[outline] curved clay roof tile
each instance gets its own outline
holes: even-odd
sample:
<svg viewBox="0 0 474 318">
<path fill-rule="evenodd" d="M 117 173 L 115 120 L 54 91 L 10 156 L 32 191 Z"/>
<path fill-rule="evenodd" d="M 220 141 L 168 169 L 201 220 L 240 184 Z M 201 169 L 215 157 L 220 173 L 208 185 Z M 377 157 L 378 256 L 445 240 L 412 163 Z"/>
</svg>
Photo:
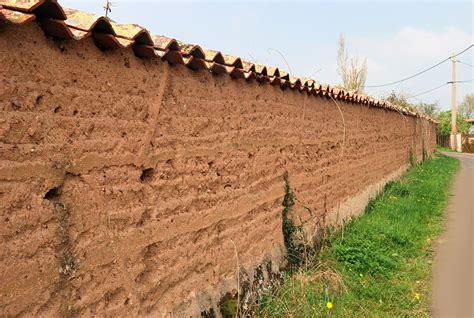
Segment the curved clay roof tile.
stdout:
<svg viewBox="0 0 474 318">
<path fill-rule="evenodd" d="M 140 44 L 148 45 L 153 46 L 154 43 L 150 35 L 147 30 L 138 25 L 134 24 L 119 24 L 114 22 L 110 22 L 117 36 L 130 40 L 132 40 Z"/>
<path fill-rule="evenodd" d="M 208 49 L 204 49 L 205 59 L 206 61 L 219 63 L 220 64 L 225 64 L 225 61 L 223 56 L 221 52 L 213 50 Z"/>
<path fill-rule="evenodd" d="M 250 80 L 257 79 L 256 74 L 254 71 L 248 71 L 250 72 L 244 71 L 244 75 L 246 80 Z"/>
<path fill-rule="evenodd" d="M 273 77 L 280 77 L 280 73 L 278 68 L 276 67 L 271 66 L 267 66 L 267 75 Z"/>
<path fill-rule="evenodd" d="M 109 34 L 116 35 L 114 30 L 111 24 L 107 18 L 98 16 L 93 14 L 85 13 L 81 11 L 71 9 L 63 8 L 67 16 L 66 24 L 72 27 L 80 30 L 101 33 L 105 33 Z"/>
<path fill-rule="evenodd" d="M 302 85 L 306 87 L 313 88 L 315 84 L 315 81 L 311 79 L 307 78 L 303 78 L 302 80 L 301 78 L 302 84 Z"/>
<path fill-rule="evenodd" d="M 44 17 L 52 18 L 61 20 L 65 20 L 66 16 L 61 6 L 57 2 L 56 0 L 2 0 L 1 5 L 5 8 L 26 13 L 33 13 L 39 16 Z"/>
<path fill-rule="evenodd" d="M 205 61 L 204 60 L 205 64 L 211 73 L 215 75 L 223 74 L 227 73 L 227 71 L 226 67 L 222 64 L 214 62 Z"/>
<path fill-rule="evenodd" d="M 29 12 L 31 12 L 45 2 L 45 0 L 25 0 L 21 1 L 17 0 L 2 0 L 2 1 L 1 5 L 5 8 L 9 8 L 16 11 Z"/>
<path fill-rule="evenodd" d="M 285 80 L 289 80 L 290 78 L 289 73 L 287 73 L 287 72 L 283 70 L 279 70 L 280 72 L 280 77 Z"/>
<path fill-rule="evenodd" d="M 62 20 L 66 20 L 66 15 L 63 9 L 56 1 L 51 0 L 49 1 L 45 1 L 44 3 L 34 10 L 34 12 L 37 16 L 42 17 L 52 18 Z"/>
<path fill-rule="evenodd" d="M 257 74 L 266 75 L 267 75 L 267 70 L 266 66 L 258 64 L 255 64 L 255 71 Z"/>
<path fill-rule="evenodd" d="M 243 70 L 244 68 L 243 62 L 241 58 L 235 56 L 223 54 L 224 60 L 226 65 L 235 67 Z"/>
<path fill-rule="evenodd" d="M 282 79 L 280 77 L 276 76 L 275 76 L 271 78 L 271 82 L 269 82 L 273 85 L 281 85 L 282 83 Z"/>
<path fill-rule="evenodd" d="M 36 16 L 33 14 L 25 13 L 11 10 L 3 8 L 0 8 L 0 21 L 15 24 L 21 24 L 30 22 L 36 19 Z"/>
<path fill-rule="evenodd" d="M 291 84 L 292 88 L 299 89 L 301 88 L 301 81 L 300 79 L 296 77 L 290 76 L 290 80 L 289 81 Z"/>
<path fill-rule="evenodd" d="M 178 43 L 180 47 L 180 51 L 186 56 L 192 56 L 196 58 L 204 60 L 205 58 L 205 54 L 203 50 L 199 45 L 187 44 L 183 42 L 179 41 L 178 42 Z"/>
<path fill-rule="evenodd" d="M 183 56 L 184 63 L 187 67 L 193 70 L 208 69 L 206 62 L 204 59 L 196 58 L 191 55 L 190 56 L 184 57 Z"/>
<path fill-rule="evenodd" d="M 242 60 L 243 68 L 246 72 L 255 72 L 256 70 L 255 65 L 252 63 L 248 61 L 244 60 Z"/>
<path fill-rule="evenodd" d="M 131 46 L 134 42 L 123 38 L 117 37 L 112 34 L 97 32 L 99 33 L 92 32 L 92 37 L 96 46 L 104 50 L 111 49 L 123 48 L 127 48 Z"/>
<path fill-rule="evenodd" d="M 179 45 L 176 39 L 163 36 L 152 35 L 153 45 L 158 49 L 164 51 L 169 50 L 174 51 L 178 51 L 180 50 Z"/>
<path fill-rule="evenodd" d="M 227 71 L 232 78 L 235 79 L 245 79 L 245 71 L 241 68 L 236 67 L 232 66 L 226 66 Z"/>
<path fill-rule="evenodd" d="M 68 39 L 81 40 L 85 38 L 90 36 L 90 32 L 86 31 L 79 30 L 68 26 L 63 20 L 50 19 L 46 19 L 41 22 L 41 26 L 44 32 L 48 35 L 63 39 Z"/>
</svg>

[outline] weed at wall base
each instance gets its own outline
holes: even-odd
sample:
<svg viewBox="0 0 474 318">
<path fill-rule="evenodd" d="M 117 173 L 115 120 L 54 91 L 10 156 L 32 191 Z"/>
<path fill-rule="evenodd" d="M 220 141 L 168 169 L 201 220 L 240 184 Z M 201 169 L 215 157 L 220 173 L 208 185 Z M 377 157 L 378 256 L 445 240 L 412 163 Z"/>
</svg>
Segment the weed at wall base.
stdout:
<svg viewBox="0 0 474 318">
<path fill-rule="evenodd" d="M 291 189 L 288 173 L 284 173 L 284 185 L 285 195 L 282 203 L 283 207 L 282 216 L 282 229 L 289 267 L 294 269 L 299 267 L 315 256 L 315 245 L 318 245 L 318 241 L 319 237 L 316 235 L 311 239 L 312 243 L 308 240 L 305 233 L 304 226 L 309 220 L 301 220 L 301 216 L 295 208 L 297 202 L 304 212 L 312 216 L 312 210 L 298 200 Z M 290 215 L 294 218 L 299 217 L 299 224 L 295 224 Z"/>
<path fill-rule="evenodd" d="M 414 153 L 413 149 L 410 149 L 408 157 L 409 162 L 411 167 L 415 167 L 417 164 L 417 159 L 415 154 Z"/>
<path fill-rule="evenodd" d="M 296 245 L 294 241 L 294 235 L 297 230 L 297 228 L 294 224 L 289 218 L 289 213 L 294 205 L 294 195 L 291 189 L 289 181 L 288 173 L 286 172 L 284 176 L 284 187 L 285 193 L 284 198 L 282 203 L 283 207 L 282 218 L 282 228 L 285 248 L 286 248 L 288 256 L 288 261 L 290 266 L 297 266 L 301 260 L 299 250 Z"/>
</svg>

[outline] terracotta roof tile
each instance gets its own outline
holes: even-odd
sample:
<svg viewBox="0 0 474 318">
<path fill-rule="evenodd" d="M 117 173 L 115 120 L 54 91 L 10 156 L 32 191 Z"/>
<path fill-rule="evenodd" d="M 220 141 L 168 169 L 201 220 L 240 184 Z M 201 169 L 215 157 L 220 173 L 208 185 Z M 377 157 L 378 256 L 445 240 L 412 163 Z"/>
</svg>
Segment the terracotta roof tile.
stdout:
<svg viewBox="0 0 474 318">
<path fill-rule="evenodd" d="M 135 54 L 140 57 L 145 57 L 149 58 L 156 57 L 158 56 L 157 51 L 153 46 L 137 44 L 138 43 L 134 43 L 132 46 L 133 49 Z"/>
<path fill-rule="evenodd" d="M 5 8 L 10 9 L 16 11 L 27 13 L 34 13 L 46 17 L 63 20 L 67 19 L 62 7 L 58 4 L 56 0 L 2 0 L 0 4 Z"/>
<path fill-rule="evenodd" d="M 111 24 L 107 18 L 95 15 L 72 9 L 65 8 L 64 10 L 67 16 L 66 23 L 68 26 L 84 31 L 88 31 L 102 33 L 106 33 L 116 35 L 116 34 Z"/>
<path fill-rule="evenodd" d="M 276 67 L 271 66 L 267 66 L 267 75 L 273 77 L 280 77 L 280 73 L 278 68 Z"/>
<path fill-rule="evenodd" d="M 227 67 L 222 64 L 214 62 L 205 61 L 206 67 L 207 65 L 208 70 L 210 70 L 212 74 L 217 74 L 215 75 L 223 74 L 227 74 Z"/>
<path fill-rule="evenodd" d="M 234 79 L 245 79 L 245 71 L 241 68 L 236 67 L 232 66 L 226 66 L 227 71 L 230 76 Z"/>
<path fill-rule="evenodd" d="M 184 62 L 184 64 L 188 67 L 193 70 L 208 69 L 206 63 L 207 62 L 203 59 L 193 57 L 195 56 L 189 55 L 191 56 L 183 56 Z"/>
<path fill-rule="evenodd" d="M 255 72 L 258 74 L 265 75 L 267 75 L 267 71 L 266 66 L 257 64 L 254 64 L 255 68 Z"/>
<path fill-rule="evenodd" d="M 244 69 L 243 62 L 240 57 L 238 57 L 230 55 L 223 54 L 225 64 L 229 66 L 233 66 L 240 69 Z"/>
<path fill-rule="evenodd" d="M 243 69 L 247 72 L 255 72 L 256 68 L 254 64 L 250 62 L 245 60 L 240 60 L 242 61 Z"/>
<path fill-rule="evenodd" d="M 155 47 L 160 50 L 167 51 L 165 50 L 179 51 L 179 45 L 176 39 L 170 38 L 165 36 L 161 36 L 153 35 L 152 38 Z"/>
<path fill-rule="evenodd" d="M 0 21 L 1 21 L 14 24 L 21 24 L 25 23 L 30 22 L 36 19 L 36 16 L 33 14 L 25 13 L 17 11 L 10 10 L 5 8 L 1 8 L 0 11 Z"/>
<path fill-rule="evenodd" d="M 289 80 L 289 73 L 287 73 L 287 72 L 283 70 L 279 70 L 280 72 L 280 76 L 282 79 Z"/>
<path fill-rule="evenodd" d="M 312 88 L 313 86 L 314 88 L 315 81 L 311 79 L 307 78 L 302 78 L 301 81 L 302 81 L 302 85 L 307 86 Z"/>
<path fill-rule="evenodd" d="M 121 37 L 135 42 L 141 44 L 153 46 L 154 43 L 148 31 L 138 25 L 134 24 L 120 24 L 113 22 L 111 22 L 113 29 L 118 37 Z"/>
<path fill-rule="evenodd" d="M 292 88 L 299 90 L 303 88 L 302 84 L 300 79 L 296 77 L 290 76 L 290 82 L 292 86 Z"/>
<path fill-rule="evenodd" d="M 248 71 L 244 71 L 244 75 L 246 80 L 250 80 L 257 79 L 256 74 L 256 73 L 252 71 L 246 72 Z"/>
<path fill-rule="evenodd" d="M 274 76 L 273 78 L 272 76 L 270 83 L 273 85 L 281 85 L 282 83 L 282 79 L 280 77 L 276 76 Z"/>
<path fill-rule="evenodd" d="M 31 12 L 45 2 L 44 0 L 2 0 L 1 5 L 5 8 L 10 8 L 17 11 L 30 12 Z"/>
<path fill-rule="evenodd" d="M 66 24 L 64 20 L 46 19 L 41 22 L 41 26 L 46 34 L 60 38 L 67 39 L 82 40 L 82 39 L 90 36 L 90 31 L 84 31 L 80 30 L 70 27 Z"/>
<path fill-rule="evenodd" d="M 205 59 L 205 60 L 214 62 L 225 65 L 225 61 L 223 56 L 221 52 L 213 50 L 208 49 L 204 49 Z"/>
<path fill-rule="evenodd" d="M 189 44 L 183 43 L 185 42 L 178 41 L 179 47 L 180 47 L 180 51 L 186 56 L 192 56 L 196 58 L 204 60 L 205 58 L 205 54 L 203 50 L 199 45 Z"/>
</svg>

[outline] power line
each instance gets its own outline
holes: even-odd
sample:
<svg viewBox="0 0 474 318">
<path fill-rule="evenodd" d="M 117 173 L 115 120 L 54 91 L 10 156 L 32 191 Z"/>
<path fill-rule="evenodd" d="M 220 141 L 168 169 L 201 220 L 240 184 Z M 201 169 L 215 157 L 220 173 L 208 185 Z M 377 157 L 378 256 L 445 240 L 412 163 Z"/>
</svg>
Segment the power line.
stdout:
<svg viewBox="0 0 474 318">
<path fill-rule="evenodd" d="M 421 95 L 423 95 L 430 92 L 434 91 L 441 88 L 445 86 L 453 83 L 454 82 L 451 81 L 443 83 L 443 84 L 436 87 L 423 92 L 417 94 L 410 97 L 411 98 L 415 98 Z M 455 81 L 454 83 L 464 83 L 473 82 L 474 80 L 474 79 L 470 79 L 472 80 L 465 80 Z"/>
<path fill-rule="evenodd" d="M 362 86 L 365 88 L 370 88 L 383 87 L 392 85 L 403 82 L 410 79 L 420 75 L 444 63 L 454 57 L 456 57 L 462 54 L 470 49 L 474 46 L 474 44 L 472 44 L 460 52 L 452 56 L 448 57 L 434 65 L 426 69 L 415 74 L 397 81 L 379 85 L 370 85 Z"/>
<path fill-rule="evenodd" d="M 474 79 L 469 79 L 471 80 L 464 80 L 456 81 L 453 83 L 464 83 L 473 82 L 474 80 Z M 451 84 L 454 82 L 450 81 L 448 82 L 447 83 L 447 84 Z"/>
<path fill-rule="evenodd" d="M 446 82 L 441 85 L 431 89 L 423 92 L 421 93 L 419 93 L 411 97 L 417 97 L 433 91 L 441 88 L 451 83 Z"/>
<path fill-rule="evenodd" d="M 468 63 L 458 60 L 457 61 L 457 62 L 471 67 L 474 67 L 474 66 Z"/>
</svg>

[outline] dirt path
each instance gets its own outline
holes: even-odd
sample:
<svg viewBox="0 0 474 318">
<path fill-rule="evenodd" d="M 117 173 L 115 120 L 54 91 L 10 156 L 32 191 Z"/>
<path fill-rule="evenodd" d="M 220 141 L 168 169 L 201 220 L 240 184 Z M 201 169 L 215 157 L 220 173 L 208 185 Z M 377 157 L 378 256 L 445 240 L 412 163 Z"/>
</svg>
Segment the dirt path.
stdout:
<svg viewBox="0 0 474 318">
<path fill-rule="evenodd" d="M 474 301 L 473 294 L 474 278 L 473 274 L 474 256 L 474 225 L 473 221 L 474 207 L 474 155 L 468 154 L 447 153 L 447 155 L 458 158 L 461 162 L 461 168 L 456 177 L 453 186 L 447 211 L 446 228 L 436 247 L 436 253 L 434 267 L 432 311 L 434 317 L 474 317 Z"/>
</svg>

